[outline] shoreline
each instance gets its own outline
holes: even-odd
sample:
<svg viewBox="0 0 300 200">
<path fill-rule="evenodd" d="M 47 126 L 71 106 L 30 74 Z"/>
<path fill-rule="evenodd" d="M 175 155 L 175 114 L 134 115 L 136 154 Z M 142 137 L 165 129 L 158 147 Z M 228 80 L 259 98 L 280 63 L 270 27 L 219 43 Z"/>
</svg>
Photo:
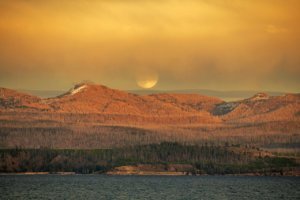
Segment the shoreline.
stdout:
<svg viewBox="0 0 300 200">
<path fill-rule="evenodd" d="M 253 173 L 233 174 L 191 174 L 183 172 L 154 172 L 149 172 L 129 173 L 113 173 L 109 172 L 101 173 L 87 173 L 89 174 L 70 172 L 13 172 L 11 173 L 0 173 L 0 176 L 24 175 L 28 176 L 37 175 L 58 175 L 62 176 L 79 175 L 95 175 L 116 176 L 171 176 L 189 176 L 193 177 L 210 176 L 222 176 L 227 177 L 225 176 L 246 177 L 300 177 L 300 175 L 298 174 L 286 174 L 282 175 L 278 174 L 261 174 Z"/>
</svg>

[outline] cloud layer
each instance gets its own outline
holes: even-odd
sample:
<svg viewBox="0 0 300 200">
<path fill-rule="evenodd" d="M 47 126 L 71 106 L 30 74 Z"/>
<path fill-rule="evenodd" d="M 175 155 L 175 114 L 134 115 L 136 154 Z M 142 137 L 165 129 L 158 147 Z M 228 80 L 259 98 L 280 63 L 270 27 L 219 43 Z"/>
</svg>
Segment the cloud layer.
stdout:
<svg viewBox="0 0 300 200">
<path fill-rule="evenodd" d="M 297 0 L 278 1 L 257 0 L 241 1 L 230 0 L 224 1 L 197 0 L 178 1 L 174 0 L 152 1 L 131 0 L 127 1 L 109 0 L 98 1 L 0 1 L 0 85 L 6 87 L 36 89 L 67 89 L 72 83 L 82 80 L 89 80 L 121 89 L 136 89 L 135 76 L 140 71 L 150 71 L 158 74 L 160 78 L 156 89 L 202 88 L 224 90 L 279 90 L 297 92 L 300 87 L 300 32 L 298 24 L 300 20 L 299 10 L 300 4 Z"/>
</svg>

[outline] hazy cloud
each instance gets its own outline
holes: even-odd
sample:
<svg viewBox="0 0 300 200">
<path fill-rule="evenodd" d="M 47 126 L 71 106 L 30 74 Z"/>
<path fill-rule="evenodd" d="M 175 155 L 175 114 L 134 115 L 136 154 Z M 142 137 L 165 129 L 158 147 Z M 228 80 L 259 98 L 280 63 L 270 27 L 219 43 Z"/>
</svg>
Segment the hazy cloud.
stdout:
<svg viewBox="0 0 300 200">
<path fill-rule="evenodd" d="M 150 71 L 160 76 L 157 89 L 196 88 L 202 88 L 224 90 L 238 90 L 242 89 L 253 90 L 284 90 L 294 92 L 299 92 L 300 80 L 300 55 L 299 1 L 293 0 L 281 1 L 253 0 L 237 1 L 231 0 L 225 1 L 205 0 L 199 1 L 193 0 L 181 1 L 177 0 L 147 1 L 134 0 L 128 1 L 27 1 L 20 0 L 16 1 L 0 1 L 0 85 L 6 87 L 36 89 L 66 89 L 74 82 L 84 80 L 91 80 L 98 83 L 122 89 L 133 89 L 137 87 L 135 80 L 136 74 L 140 71 Z"/>
</svg>

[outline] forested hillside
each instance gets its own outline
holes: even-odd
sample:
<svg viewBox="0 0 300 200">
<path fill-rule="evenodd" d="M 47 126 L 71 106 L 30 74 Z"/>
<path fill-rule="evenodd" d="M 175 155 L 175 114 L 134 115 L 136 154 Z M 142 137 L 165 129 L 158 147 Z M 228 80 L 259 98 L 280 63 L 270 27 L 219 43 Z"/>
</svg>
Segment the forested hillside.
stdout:
<svg viewBox="0 0 300 200">
<path fill-rule="evenodd" d="M 150 165 L 156 170 L 175 171 L 177 170 L 192 174 L 235 174 L 246 173 L 269 174 L 275 173 L 280 174 L 299 169 L 299 164 L 295 158 L 275 157 L 261 150 L 253 148 L 244 148 L 235 146 L 187 145 L 181 145 L 177 143 L 163 143 L 157 144 L 111 149 L 77 150 L 29 149 L 22 149 L 0 150 L 0 172 L 60 172 L 93 173 L 104 173 L 119 166 Z"/>
</svg>

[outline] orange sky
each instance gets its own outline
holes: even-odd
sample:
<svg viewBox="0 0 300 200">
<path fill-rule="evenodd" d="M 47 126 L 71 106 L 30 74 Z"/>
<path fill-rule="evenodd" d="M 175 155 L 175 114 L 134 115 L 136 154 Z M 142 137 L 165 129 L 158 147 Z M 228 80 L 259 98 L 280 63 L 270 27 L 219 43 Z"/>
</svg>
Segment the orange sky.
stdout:
<svg viewBox="0 0 300 200">
<path fill-rule="evenodd" d="M 151 74 L 155 73 L 160 77 L 156 89 L 172 89 L 201 88 L 219 90 L 264 90 L 298 92 L 300 87 L 300 1 L 296 0 L 201 0 L 114 0 L 92 1 L 44 0 L 10 1 L 0 1 L 0 86 L 4 87 L 30 89 L 68 89 L 73 83 L 83 80 L 89 80 L 115 88 L 126 89 L 137 89 L 136 78 L 137 74 L 141 71 Z"/>
</svg>

